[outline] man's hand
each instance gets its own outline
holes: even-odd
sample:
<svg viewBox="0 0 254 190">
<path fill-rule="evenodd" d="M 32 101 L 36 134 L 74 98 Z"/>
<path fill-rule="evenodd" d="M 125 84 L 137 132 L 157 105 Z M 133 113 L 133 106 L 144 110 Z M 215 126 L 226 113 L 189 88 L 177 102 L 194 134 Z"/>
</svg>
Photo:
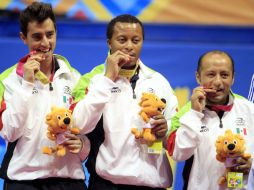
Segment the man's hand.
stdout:
<svg viewBox="0 0 254 190">
<path fill-rule="evenodd" d="M 191 97 L 191 101 L 192 109 L 198 111 L 198 112 L 202 112 L 204 110 L 206 103 L 206 94 L 209 93 L 215 93 L 216 91 L 212 89 L 201 87 L 203 86 L 199 86 L 194 89 Z"/>
<path fill-rule="evenodd" d="M 252 158 L 246 159 L 245 159 L 241 157 L 238 158 L 233 162 L 238 165 L 236 166 L 235 166 L 233 171 L 237 172 L 241 172 L 245 174 L 248 174 L 251 168 L 252 164 Z"/>
<path fill-rule="evenodd" d="M 118 50 L 112 54 L 108 56 L 106 63 L 106 71 L 105 76 L 109 78 L 113 81 L 115 81 L 117 78 L 120 70 L 122 66 L 129 63 L 130 61 L 130 56 L 126 54 L 121 51 Z"/>
<path fill-rule="evenodd" d="M 69 150 L 72 153 L 76 154 L 80 152 L 82 148 L 83 144 L 82 141 L 79 136 L 72 134 L 66 134 L 65 137 L 69 139 L 63 143 Z"/>
<path fill-rule="evenodd" d="M 154 116 L 152 122 L 151 120 L 150 124 L 155 127 L 152 128 L 152 133 L 154 133 L 155 134 L 157 138 L 161 138 L 165 137 L 165 134 L 166 136 L 168 130 L 167 121 L 164 117 L 164 116 L 160 114 L 161 115 Z"/>
<path fill-rule="evenodd" d="M 34 53 L 36 54 L 31 54 L 29 58 L 28 58 L 26 62 L 23 66 L 24 76 L 24 80 L 28 81 L 29 82 L 34 83 L 35 77 L 35 73 L 40 70 L 40 62 L 46 58 L 41 54 L 38 54 Z"/>
</svg>

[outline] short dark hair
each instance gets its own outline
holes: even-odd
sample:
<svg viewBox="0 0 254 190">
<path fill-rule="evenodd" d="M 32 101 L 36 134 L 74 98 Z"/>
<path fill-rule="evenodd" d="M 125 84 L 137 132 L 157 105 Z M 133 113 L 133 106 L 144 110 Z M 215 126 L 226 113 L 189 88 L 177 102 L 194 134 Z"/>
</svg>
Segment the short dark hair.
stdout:
<svg viewBox="0 0 254 190">
<path fill-rule="evenodd" d="M 209 54 L 223 54 L 227 56 L 230 60 L 232 65 L 232 72 L 234 76 L 234 70 L 235 72 L 234 65 L 234 61 L 233 59 L 227 52 L 218 50 L 214 50 L 206 52 L 199 57 L 198 61 L 197 72 L 201 72 L 200 71 L 202 65 L 202 61 L 205 56 Z"/>
<path fill-rule="evenodd" d="M 117 22 L 128 23 L 137 23 L 141 26 L 142 30 L 142 35 L 144 40 L 144 28 L 142 22 L 137 18 L 136 17 L 129 14 L 123 14 L 121 15 L 120 15 L 114 18 L 108 23 L 107 27 L 107 31 L 106 35 L 107 39 L 111 39 L 113 35 L 114 29 L 114 27 Z"/>
<path fill-rule="evenodd" d="M 56 21 L 55 17 L 51 4 L 49 4 L 41 2 L 34 2 L 31 4 L 25 9 L 21 12 L 19 17 L 20 29 L 22 33 L 26 36 L 27 36 L 27 33 L 28 23 L 34 21 L 41 23 L 47 19 L 48 18 L 49 18 L 53 21 L 55 29 L 56 31 Z"/>
</svg>

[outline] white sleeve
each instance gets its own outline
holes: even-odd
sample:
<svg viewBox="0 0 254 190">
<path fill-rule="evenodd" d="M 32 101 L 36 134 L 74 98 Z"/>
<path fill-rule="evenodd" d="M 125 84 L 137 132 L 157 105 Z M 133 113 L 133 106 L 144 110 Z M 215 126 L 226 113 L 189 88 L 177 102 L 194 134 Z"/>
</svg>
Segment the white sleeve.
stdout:
<svg viewBox="0 0 254 190">
<path fill-rule="evenodd" d="M 177 129 L 176 134 L 175 145 L 172 157 L 175 161 L 181 161 L 186 160 L 193 155 L 195 150 L 199 145 L 201 140 L 201 136 L 199 132 L 200 128 L 202 124 L 201 119 L 205 116 L 201 113 L 191 109 L 191 110 L 183 115 L 180 119 L 180 127 Z"/>
<path fill-rule="evenodd" d="M 22 79 L 22 83 L 19 83 L 17 79 L 16 84 L 9 81 L 5 84 L 4 99 L 4 100 L 6 104 L 6 110 L 3 112 L 2 117 L 3 127 L 1 132 L 1 136 L 6 140 L 9 142 L 12 142 L 16 140 L 22 136 L 24 132 L 28 115 L 29 109 L 30 106 L 34 103 L 32 98 L 33 94 L 32 92 L 33 90 L 34 84 L 27 82 L 26 81 Z"/>
<path fill-rule="evenodd" d="M 97 75 L 91 79 L 91 82 L 89 86 L 88 93 L 85 97 L 85 98 L 78 102 L 74 109 L 73 116 L 74 121 L 75 125 L 79 127 L 81 130 L 81 134 L 86 134 L 92 131 L 93 130 L 100 119 L 102 115 L 102 114 L 105 104 L 109 102 L 111 97 L 111 91 L 112 87 L 116 84 L 113 81 L 102 75 Z"/>
</svg>

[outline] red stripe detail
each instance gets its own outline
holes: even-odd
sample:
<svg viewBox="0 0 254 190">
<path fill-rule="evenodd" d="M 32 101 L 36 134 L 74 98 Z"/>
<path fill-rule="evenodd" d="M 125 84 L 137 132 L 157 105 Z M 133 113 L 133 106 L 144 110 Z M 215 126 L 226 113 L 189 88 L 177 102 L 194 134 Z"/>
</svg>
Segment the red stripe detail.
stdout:
<svg viewBox="0 0 254 190">
<path fill-rule="evenodd" d="M 69 110 L 71 110 L 73 112 L 76 106 L 76 105 L 78 102 L 71 104 L 69 108 Z M 85 94 L 89 93 L 88 92 L 88 88 L 85 89 Z M 73 98 L 72 99 L 73 101 Z M 74 98 L 74 100 L 75 100 L 75 99 Z"/>
<path fill-rule="evenodd" d="M 85 94 L 88 94 L 88 86 L 85 90 Z"/>
<path fill-rule="evenodd" d="M 233 105 L 234 104 L 229 104 L 231 105 L 208 105 L 207 107 L 212 110 L 217 112 L 220 111 L 228 112 L 232 109 Z"/>
<path fill-rule="evenodd" d="M 173 154 L 175 145 L 176 133 L 177 130 L 175 130 L 175 131 L 171 133 L 167 141 L 167 149 L 170 156 L 174 155 Z"/>
<path fill-rule="evenodd" d="M 75 106 L 76 108 L 76 105 L 78 102 L 71 104 L 69 108 L 69 111 L 70 109 L 73 113 Z"/>
<path fill-rule="evenodd" d="M 244 135 L 247 135 L 247 131 L 246 128 L 243 128 Z"/>
<path fill-rule="evenodd" d="M 2 116 L 2 114 L 6 109 L 6 104 L 4 100 L 3 99 L 1 103 L 0 114 L 0 131 L 3 127 Z"/>
</svg>

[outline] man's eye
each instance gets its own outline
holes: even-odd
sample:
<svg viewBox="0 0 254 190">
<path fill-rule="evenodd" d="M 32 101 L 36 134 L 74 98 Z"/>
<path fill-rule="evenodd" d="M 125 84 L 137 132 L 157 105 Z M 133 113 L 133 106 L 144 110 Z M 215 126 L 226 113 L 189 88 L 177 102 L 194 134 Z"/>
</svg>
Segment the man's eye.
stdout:
<svg viewBox="0 0 254 190">
<path fill-rule="evenodd" d="M 52 31 L 51 33 L 47 33 L 47 38 L 52 38 L 54 34 Z"/>
<path fill-rule="evenodd" d="M 136 44 L 139 43 L 140 40 L 138 39 L 134 39 L 133 42 L 134 43 Z"/>
<path fill-rule="evenodd" d="M 226 78 L 230 75 L 226 74 L 222 74 L 223 79 L 224 78 Z"/>
<path fill-rule="evenodd" d="M 125 41 L 125 39 L 123 38 L 121 38 L 117 40 L 121 43 L 124 43 Z"/>
<path fill-rule="evenodd" d="M 38 41 L 39 39 L 40 41 L 41 37 L 40 35 L 37 35 L 33 36 L 34 40 Z"/>
</svg>

